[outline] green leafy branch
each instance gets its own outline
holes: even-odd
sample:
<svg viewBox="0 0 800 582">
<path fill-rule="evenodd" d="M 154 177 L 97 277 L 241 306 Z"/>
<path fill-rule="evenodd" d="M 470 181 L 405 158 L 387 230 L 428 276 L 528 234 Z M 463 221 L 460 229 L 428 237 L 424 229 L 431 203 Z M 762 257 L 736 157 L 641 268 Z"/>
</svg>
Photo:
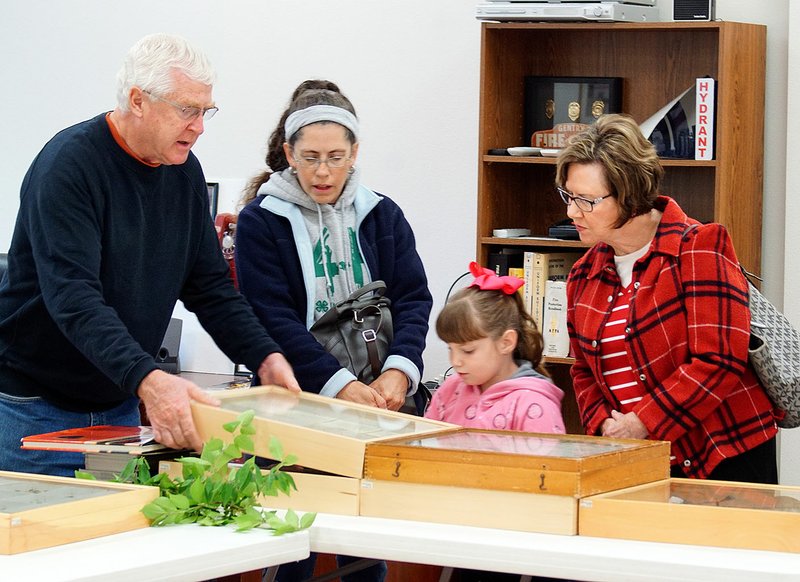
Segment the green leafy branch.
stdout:
<svg viewBox="0 0 800 582">
<path fill-rule="evenodd" d="M 239 532 L 259 527 L 272 530 L 276 535 L 308 528 L 315 519 L 316 513 L 305 513 L 301 517 L 289 508 L 282 518 L 276 512 L 259 509 L 257 502 L 258 496 L 277 496 L 280 492 L 288 496 L 297 488 L 291 475 L 281 470 L 284 466 L 296 463 L 296 456 L 285 454 L 277 438 L 271 437 L 269 447 L 272 458 L 281 460 L 263 472 L 255 463 L 255 457 L 249 457 L 241 466 L 231 467 L 230 463 L 241 458 L 244 450 L 254 450 L 253 437 L 256 431 L 252 425 L 254 411 L 244 411 L 235 421 L 223 425 L 224 430 L 234 435 L 233 441 L 226 445 L 220 438 L 211 438 L 204 446 L 200 457 L 186 457 L 178 459 L 182 466 L 182 477 L 172 479 L 164 472 L 151 477 L 149 464 L 143 456 L 130 460 L 114 481 L 160 487 L 160 496 L 143 507 L 142 511 L 154 526 L 195 523 L 208 526 L 234 524 Z M 76 477 L 94 479 L 90 473 L 76 471 Z"/>
</svg>

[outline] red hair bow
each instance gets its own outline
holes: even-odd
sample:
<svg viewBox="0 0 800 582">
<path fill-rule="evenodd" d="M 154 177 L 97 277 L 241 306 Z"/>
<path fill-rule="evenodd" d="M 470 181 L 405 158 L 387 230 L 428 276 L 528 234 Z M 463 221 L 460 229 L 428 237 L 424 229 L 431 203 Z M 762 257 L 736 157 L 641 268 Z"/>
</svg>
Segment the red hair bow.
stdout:
<svg viewBox="0 0 800 582">
<path fill-rule="evenodd" d="M 524 281 L 515 276 L 499 276 L 492 270 L 481 266 L 476 262 L 472 261 L 469 266 L 469 271 L 476 277 L 469 286 L 476 286 L 483 290 L 499 290 L 508 295 L 515 293 L 519 288 L 523 286 Z"/>
</svg>

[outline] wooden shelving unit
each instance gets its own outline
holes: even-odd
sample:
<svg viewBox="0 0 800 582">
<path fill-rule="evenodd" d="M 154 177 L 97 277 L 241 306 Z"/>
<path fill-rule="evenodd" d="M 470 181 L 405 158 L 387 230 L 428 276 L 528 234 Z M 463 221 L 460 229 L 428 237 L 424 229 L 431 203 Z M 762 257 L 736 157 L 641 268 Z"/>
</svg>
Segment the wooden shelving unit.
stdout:
<svg viewBox="0 0 800 582">
<path fill-rule="evenodd" d="M 533 236 L 545 236 L 549 226 L 566 217 L 565 207 L 554 191 L 555 162 L 554 158 L 524 158 L 488 155 L 490 149 L 526 145 L 524 138 L 524 76 L 572 76 L 621 77 L 623 81 L 622 110 L 641 123 L 694 83 L 697 77 L 710 76 L 717 80 L 715 155 L 714 161 L 664 160 L 666 171 L 662 192 L 672 197 L 695 219 L 722 223 L 728 228 L 743 266 L 760 274 L 762 202 L 766 26 L 731 22 L 675 23 L 482 23 L 480 92 L 477 257 L 485 265 L 491 251 L 515 245 L 544 251 L 586 246 L 576 242 L 493 238 L 492 231 L 497 228 L 530 228 Z M 559 386 L 569 387 L 569 358 L 548 363 Z M 564 404 L 570 432 L 581 431 L 574 402 Z"/>
</svg>

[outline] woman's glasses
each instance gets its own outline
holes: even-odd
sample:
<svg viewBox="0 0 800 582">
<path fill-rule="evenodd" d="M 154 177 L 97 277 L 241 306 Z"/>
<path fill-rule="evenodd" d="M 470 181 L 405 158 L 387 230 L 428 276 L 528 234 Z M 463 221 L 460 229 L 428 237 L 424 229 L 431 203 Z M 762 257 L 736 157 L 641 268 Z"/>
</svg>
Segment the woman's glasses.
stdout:
<svg viewBox="0 0 800 582">
<path fill-rule="evenodd" d="M 597 198 L 591 199 L 573 195 L 568 191 L 560 187 L 555 187 L 562 200 L 567 206 L 574 202 L 578 209 L 584 212 L 588 213 L 592 212 L 595 206 L 605 199 L 613 196 L 613 194 L 609 194 Z"/>
</svg>

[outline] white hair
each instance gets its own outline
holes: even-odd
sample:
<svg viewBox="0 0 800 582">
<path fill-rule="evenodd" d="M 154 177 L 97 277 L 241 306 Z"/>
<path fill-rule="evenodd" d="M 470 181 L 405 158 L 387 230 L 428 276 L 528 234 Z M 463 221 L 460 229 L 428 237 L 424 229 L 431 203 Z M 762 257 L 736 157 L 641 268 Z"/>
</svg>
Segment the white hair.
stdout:
<svg viewBox="0 0 800 582">
<path fill-rule="evenodd" d="M 129 111 L 128 99 L 131 88 L 135 86 L 158 96 L 166 95 L 174 89 L 174 72 L 182 73 L 194 81 L 209 85 L 214 85 L 216 75 L 206 56 L 182 37 L 161 33 L 146 36 L 138 41 L 128 52 L 117 75 L 117 99 L 119 110 Z"/>
</svg>

